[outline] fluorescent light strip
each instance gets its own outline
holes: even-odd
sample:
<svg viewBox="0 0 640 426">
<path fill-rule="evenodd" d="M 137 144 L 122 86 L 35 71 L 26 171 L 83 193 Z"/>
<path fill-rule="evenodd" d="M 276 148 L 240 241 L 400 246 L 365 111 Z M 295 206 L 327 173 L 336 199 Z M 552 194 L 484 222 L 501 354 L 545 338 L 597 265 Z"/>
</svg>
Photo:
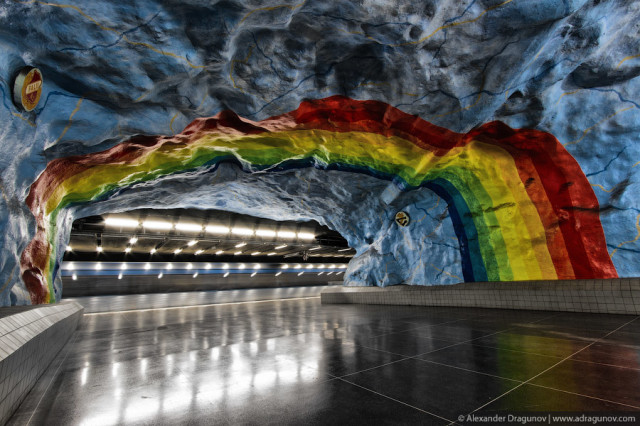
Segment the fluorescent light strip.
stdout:
<svg viewBox="0 0 640 426">
<path fill-rule="evenodd" d="M 248 236 L 253 235 L 254 231 L 248 228 L 236 227 L 238 228 L 234 228 L 231 230 L 232 234 L 239 235 L 243 235 Z"/>
<path fill-rule="evenodd" d="M 120 227 L 137 228 L 140 224 L 138 220 L 125 218 L 111 217 L 105 218 L 105 224 L 109 226 Z"/>
<path fill-rule="evenodd" d="M 175 226 L 176 230 L 190 232 L 198 232 L 202 231 L 203 226 L 198 224 L 192 223 L 177 223 Z"/>
<path fill-rule="evenodd" d="M 262 237 L 274 237 L 276 236 L 276 232 L 272 230 L 270 230 L 260 229 L 256 231 L 256 235 Z"/>
<path fill-rule="evenodd" d="M 296 234 L 295 232 L 287 231 L 279 231 L 276 235 L 280 238 L 292 238 L 290 239 L 296 238 Z"/>
<path fill-rule="evenodd" d="M 213 225 L 209 225 L 205 227 L 206 232 L 220 234 L 225 234 L 229 233 L 229 228 L 225 226 Z"/>
<path fill-rule="evenodd" d="M 315 239 L 315 235 L 311 233 L 304 232 L 300 232 L 296 235 L 301 239 Z"/>
<path fill-rule="evenodd" d="M 159 221 L 149 220 L 148 221 L 144 221 L 142 224 L 144 228 L 156 230 L 168 230 L 172 228 L 174 226 L 169 222 L 163 221 Z"/>
</svg>

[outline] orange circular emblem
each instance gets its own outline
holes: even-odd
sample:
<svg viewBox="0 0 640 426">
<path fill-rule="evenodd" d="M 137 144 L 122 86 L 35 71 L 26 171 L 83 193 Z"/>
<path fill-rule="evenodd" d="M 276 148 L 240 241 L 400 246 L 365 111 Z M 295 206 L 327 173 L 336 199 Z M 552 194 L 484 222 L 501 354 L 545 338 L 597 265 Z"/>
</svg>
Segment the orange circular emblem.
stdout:
<svg viewBox="0 0 640 426">
<path fill-rule="evenodd" d="M 42 92 L 43 81 L 42 74 L 39 69 L 31 67 L 24 67 L 15 79 L 14 88 L 14 101 L 26 111 L 32 111 L 37 105 L 40 99 Z"/>
<path fill-rule="evenodd" d="M 401 211 L 395 214 L 395 221 L 399 226 L 404 227 L 408 226 L 410 222 L 410 217 L 407 212 Z"/>
</svg>

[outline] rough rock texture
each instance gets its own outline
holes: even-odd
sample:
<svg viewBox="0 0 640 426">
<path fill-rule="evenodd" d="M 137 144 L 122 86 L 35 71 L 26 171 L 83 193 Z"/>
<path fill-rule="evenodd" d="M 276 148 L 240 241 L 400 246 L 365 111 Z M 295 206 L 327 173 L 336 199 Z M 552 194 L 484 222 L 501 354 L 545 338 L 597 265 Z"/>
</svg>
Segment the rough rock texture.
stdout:
<svg viewBox="0 0 640 426">
<path fill-rule="evenodd" d="M 640 237 L 638 111 L 640 60 L 638 47 L 640 3 L 631 1 L 453 1 L 421 2 L 347 1 L 259 2 L 251 1 L 109 2 L 101 0 L 78 5 L 35 1 L 11 1 L 0 4 L 0 116 L 1 188 L 0 213 L 0 305 L 30 303 L 30 297 L 20 276 L 19 258 L 36 233 L 36 221 L 25 202 L 30 187 L 52 159 L 101 151 L 139 134 L 176 134 L 195 118 L 211 116 L 226 108 L 255 121 L 296 109 L 302 100 L 341 94 L 357 99 L 378 99 L 455 132 L 466 132 L 489 121 L 500 120 L 514 128 L 527 127 L 552 133 L 577 161 L 597 196 L 607 248 L 619 276 L 638 276 Z M 339 199 L 343 206 L 324 216 L 324 223 L 340 230 L 359 253 L 348 269 L 351 284 L 438 284 L 462 281 L 460 249 L 445 203 L 426 188 L 387 198 L 389 182 L 347 172 L 304 169 L 267 175 L 247 175 L 229 164 L 215 172 L 226 177 L 215 185 L 195 187 L 199 179 L 211 181 L 211 175 L 173 176 L 119 193 L 118 201 L 107 200 L 63 211 L 56 238 L 59 247 L 66 243 L 66 231 L 74 216 L 153 205 L 160 198 L 167 207 L 190 206 L 225 208 L 241 212 L 288 219 L 311 218 L 316 214 L 298 205 L 276 211 L 264 210 L 259 197 L 269 197 L 286 204 L 284 196 L 252 189 L 270 185 L 293 189 L 307 180 L 319 199 Z M 44 72 L 44 93 L 39 106 L 31 113 L 20 113 L 10 100 L 13 74 L 25 64 L 36 65 Z M 386 233 L 394 212 L 403 207 L 426 225 L 417 232 Z M 192 188 L 192 195 L 181 197 L 173 188 Z M 226 191 L 238 188 L 238 197 L 231 202 Z"/>
</svg>

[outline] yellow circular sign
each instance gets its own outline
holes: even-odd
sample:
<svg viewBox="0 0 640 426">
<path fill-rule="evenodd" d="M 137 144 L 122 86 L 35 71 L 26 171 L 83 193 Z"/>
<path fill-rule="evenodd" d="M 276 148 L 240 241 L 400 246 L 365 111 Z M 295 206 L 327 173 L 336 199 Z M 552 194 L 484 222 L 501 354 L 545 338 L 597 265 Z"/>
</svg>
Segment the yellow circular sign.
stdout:
<svg viewBox="0 0 640 426">
<path fill-rule="evenodd" d="M 410 222 L 410 217 L 407 212 L 401 211 L 395 214 L 395 221 L 399 226 L 404 227 L 408 226 Z"/>
<path fill-rule="evenodd" d="M 42 74 L 39 69 L 31 67 L 24 67 L 19 73 L 14 82 L 14 102 L 26 111 L 32 111 L 38 104 L 42 93 L 43 81 Z"/>
</svg>

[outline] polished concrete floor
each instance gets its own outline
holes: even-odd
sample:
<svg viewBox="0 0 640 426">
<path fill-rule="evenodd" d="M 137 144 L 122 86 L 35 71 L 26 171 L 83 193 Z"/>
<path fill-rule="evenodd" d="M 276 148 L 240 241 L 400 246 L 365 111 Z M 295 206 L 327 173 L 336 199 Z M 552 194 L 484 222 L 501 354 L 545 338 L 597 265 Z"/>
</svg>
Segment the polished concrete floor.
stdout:
<svg viewBox="0 0 640 426">
<path fill-rule="evenodd" d="M 317 297 L 274 301 L 250 302 L 194 307 L 86 314 L 80 327 L 9 423 L 41 425 L 180 424 L 449 424 L 470 413 L 569 411 L 574 412 L 638 412 L 640 408 L 640 320 L 634 316 L 601 315 L 474 309 L 346 305 L 322 305 Z"/>
</svg>

